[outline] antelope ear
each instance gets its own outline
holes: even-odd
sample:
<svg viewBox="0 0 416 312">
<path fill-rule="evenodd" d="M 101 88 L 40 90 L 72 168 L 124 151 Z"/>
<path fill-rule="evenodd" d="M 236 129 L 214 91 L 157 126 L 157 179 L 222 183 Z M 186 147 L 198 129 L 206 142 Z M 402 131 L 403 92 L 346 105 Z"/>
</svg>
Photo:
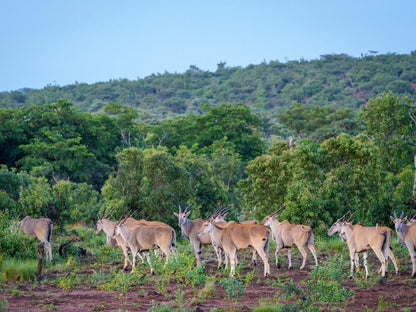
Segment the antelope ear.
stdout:
<svg viewBox="0 0 416 312">
<path fill-rule="evenodd" d="M 189 216 L 190 212 L 189 210 L 185 215 L 187 218 Z"/>
<path fill-rule="evenodd" d="M 407 216 L 406 215 L 403 219 L 403 221 L 406 221 L 407 220 Z"/>
<path fill-rule="evenodd" d="M 395 217 L 394 219 L 391 215 L 390 218 L 394 223 Z"/>
<path fill-rule="evenodd" d="M 174 215 L 179 218 L 179 214 L 175 212 L 173 212 Z"/>
</svg>

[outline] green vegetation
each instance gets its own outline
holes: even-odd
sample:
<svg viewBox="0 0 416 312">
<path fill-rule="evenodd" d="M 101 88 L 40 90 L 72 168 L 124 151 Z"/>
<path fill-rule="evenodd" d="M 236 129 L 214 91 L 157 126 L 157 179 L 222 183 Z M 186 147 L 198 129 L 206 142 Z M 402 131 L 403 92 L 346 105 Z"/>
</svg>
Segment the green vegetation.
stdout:
<svg viewBox="0 0 416 312">
<path fill-rule="evenodd" d="M 286 203 L 286 207 L 278 217 L 314 227 L 315 238 L 327 257 L 333 250 L 345 255 L 345 246 L 336 241 L 324 239 L 329 224 L 349 210 L 356 211 L 354 221 L 367 225 L 382 224 L 391 225 L 389 217 L 394 209 L 408 213 L 414 210 L 416 135 L 416 51 L 408 55 L 372 55 L 357 59 L 344 55 L 323 55 L 320 60 L 264 63 L 243 68 L 230 68 L 221 63 L 215 73 L 205 72 L 192 65 L 185 74 L 154 75 L 135 81 L 121 80 L 91 85 L 49 86 L 41 90 L 26 90 L 0 93 L 0 268 L 2 281 L 35 279 L 36 267 L 30 261 L 37 259 L 37 239 L 23 234 L 17 227 L 17 221 L 26 215 L 50 218 L 54 223 L 52 238 L 55 263 L 45 265 L 69 271 L 68 275 L 56 278 L 55 284 L 66 292 L 76 287 L 81 254 L 91 255 L 96 261 L 93 273 L 84 278 L 99 289 L 111 290 L 117 287 L 122 295 L 147 277 L 148 264 L 140 264 L 138 272 L 130 276 L 106 269 L 106 264 L 120 256 L 119 250 L 106 246 L 104 234 L 95 235 L 92 228 L 104 207 L 115 208 L 111 218 L 117 219 L 128 210 L 137 209 L 135 217 L 166 222 L 180 232 L 174 213 L 180 206 L 192 205 L 190 218 L 207 217 L 219 206 L 231 208 L 227 217 L 234 220 L 261 219 Z M 178 236 L 177 251 L 167 262 L 152 254 L 151 261 L 158 291 L 166 294 L 173 282 L 196 290 L 205 287 L 206 296 L 213 296 L 219 285 L 232 298 L 239 298 L 254 281 L 254 270 L 242 276 L 241 266 L 237 267 L 237 279 L 223 278 L 227 273 L 220 270 L 221 278 L 212 280 L 204 274 L 205 266 L 194 267 L 192 247 Z M 289 281 L 277 282 L 278 293 L 294 301 L 292 306 L 278 306 L 283 310 L 306 310 L 305 301 L 311 306 L 350 298 L 352 294 L 343 288 L 340 269 L 330 261 L 313 270 L 302 287 Z M 353 281 L 357 287 L 367 287 L 378 283 L 377 279 L 363 281 L 358 277 Z M 178 288 L 175 299 L 179 302 L 185 298 L 182 288 Z M 405 248 L 396 245 L 395 250 L 408 256 Z M 152 309 L 165 309 L 162 305 L 155 304 Z"/>
<path fill-rule="evenodd" d="M 2 279 L 5 281 L 24 281 L 35 280 L 37 275 L 38 269 L 38 262 L 36 258 L 32 260 L 8 259 L 4 260 L 3 266 L 0 272 L 2 272 Z"/>
</svg>

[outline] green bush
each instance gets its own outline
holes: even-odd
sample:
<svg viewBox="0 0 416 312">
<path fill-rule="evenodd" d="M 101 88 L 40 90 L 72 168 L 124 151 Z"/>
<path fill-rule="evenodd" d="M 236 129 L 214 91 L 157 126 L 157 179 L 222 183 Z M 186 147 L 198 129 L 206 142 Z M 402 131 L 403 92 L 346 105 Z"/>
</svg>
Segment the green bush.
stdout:
<svg viewBox="0 0 416 312">
<path fill-rule="evenodd" d="M 0 216 L 0 252 L 5 258 L 12 257 L 22 259 L 38 259 L 37 244 L 38 241 L 34 237 L 23 234 L 21 230 L 17 228 L 17 221 L 10 221 L 8 214 L 3 214 L 3 212 Z"/>
</svg>

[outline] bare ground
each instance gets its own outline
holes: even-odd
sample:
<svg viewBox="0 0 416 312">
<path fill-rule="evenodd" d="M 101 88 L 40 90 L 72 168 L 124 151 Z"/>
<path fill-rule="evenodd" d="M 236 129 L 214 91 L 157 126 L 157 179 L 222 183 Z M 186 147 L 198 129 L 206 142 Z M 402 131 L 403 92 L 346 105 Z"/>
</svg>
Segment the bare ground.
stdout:
<svg viewBox="0 0 416 312">
<path fill-rule="evenodd" d="M 179 286 L 184 295 L 180 301 L 177 296 L 178 285 L 170 283 L 163 294 L 157 290 L 154 280 L 133 287 L 125 294 L 100 290 L 88 283 L 75 285 L 66 292 L 57 287 L 54 278 L 64 273 L 56 271 L 45 272 L 47 282 L 40 282 L 33 285 L 33 282 L 3 282 L 3 288 L 0 292 L 0 299 L 7 299 L 6 311 L 60 311 L 64 312 L 103 311 L 147 311 L 153 307 L 155 311 L 155 303 L 159 306 L 164 303 L 172 306 L 172 310 L 180 308 L 199 311 L 209 311 L 214 308 L 225 311 L 250 311 L 261 303 L 275 304 L 279 303 L 290 304 L 294 302 L 295 298 L 282 297 L 282 291 L 276 285 L 279 280 L 292 280 L 300 288 L 305 284 L 301 281 L 307 280 L 312 263 L 312 259 L 308 256 L 308 264 L 305 270 L 299 270 L 299 258 L 294 259 L 295 268 L 291 270 L 284 268 L 277 269 L 276 264 L 271 264 L 271 276 L 267 278 L 262 278 L 263 264 L 259 263 L 256 269 L 256 275 L 245 289 L 242 297 L 236 300 L 228 298 L 225 290 L 216 280 L 213 294 L 204 298 L 201 294 L 202 287 Z M 403 259 L 401 263 L 399 275 L 389 273 L 387 278 L 361 288 L 351 279 L 345 280 L 344 287 L 355 291 L 355 295 L 347 301 L 320 305 L 320 311 L 416 311 L 416 279 L 410 278 L 411 264 Z M 217 270 L 215 261 L 207 260 L 205 269 L 208 276 L 224 276 L 224 273 Z M 90 258 L 82 267 L 82 273 L 92 272 L 94 260 Z M 241 276 L 252 270 L 251 266 L 242 269 Z M 377 263 L 373 258 L 369 262 Z M 121 262 L 115 263 L 121 268 Z M 245 262 L 250 258 L 248 253 Z"/>
</svg>

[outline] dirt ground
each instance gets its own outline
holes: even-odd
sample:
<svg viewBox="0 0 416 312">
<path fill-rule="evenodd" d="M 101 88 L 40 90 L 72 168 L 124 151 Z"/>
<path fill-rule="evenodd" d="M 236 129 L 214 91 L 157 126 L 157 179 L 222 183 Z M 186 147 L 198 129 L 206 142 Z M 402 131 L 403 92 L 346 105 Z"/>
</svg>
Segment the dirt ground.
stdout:
<svg viewBox="0 0 416 312">
<path fill-rule="evenodd" d="M 168 286 L 165 294 L 159 293 L 154 283 L 149 283 L 127 293 L 121 296 L 119 292 L 111 292 L 99 290 L 88 285 L 76 285 L 66 292 L 51 283 L 38 283 L 34 287 L 32 282 L 21 282 L 17 283 L 3 282 L 4 289 L 0 290 L 0 299 L 7 299 L 6 311 L 60 311 L 64 312 L 103 311 L 147 311 L 152 308 L 152 301 L 159 304 L 164 303 L 171 305 L 176 301 L 177 285 L 172 284 Z M 259 274 L 252 279 L 250 285 L 246 287 L 241 298 L 237 300 L 229 299 L 224 289 L 216 282 L 214 294 L 203 299 L 199 298 L 201 287 L 196 290 L 189 287 L 180 288 L 184 293 L 181 307 L 176 306 L 175 309 L 202 311 L 211 311 L 215 308 L 221 311 L 250 311 L 261 303 L 277 304 L 277 302 L 288 304 L 293 303 L 295 299 L 280 296 L 281 291 L 275 286 L 279 278 L 291 279 L 300 287 L 307 278 L 313 260 L 308 256 L 308 264 L 305 270 L 299 270 L 299 257 L 294 262 L 295 268 L 291 270 L 284 268 L 277 269 L 275 264 L 271 263 L 271 276 L 266 279 L 262 277 L 263 263 L 259 262 L 257 270 Z M 401 265 L 399 275 L 389 273 L 386 279 L 378 281 L 374 285 L 360 288 L 350 279 L 345 282 L 344 287 L 355 290 L 355 295 L 349 300 L 320 307 L 320 311 L 416 311 L 416 279 L 410 278 L 411 265 L 408 260 L 406 265 Z M 207 275 L 213 275 L 220 276 L 214 260 L 207 260 L 206 267 Z M 84 270 L 92 269 L 92 260 L 91 264 L 86 266 Z M 51 276 L 60 272 L 48 272 Z M 244 269 L 248 272 L 253 269 L 249 267 Z M 153 305 L 153 311 L 157 310 Z"/>
</svg>

